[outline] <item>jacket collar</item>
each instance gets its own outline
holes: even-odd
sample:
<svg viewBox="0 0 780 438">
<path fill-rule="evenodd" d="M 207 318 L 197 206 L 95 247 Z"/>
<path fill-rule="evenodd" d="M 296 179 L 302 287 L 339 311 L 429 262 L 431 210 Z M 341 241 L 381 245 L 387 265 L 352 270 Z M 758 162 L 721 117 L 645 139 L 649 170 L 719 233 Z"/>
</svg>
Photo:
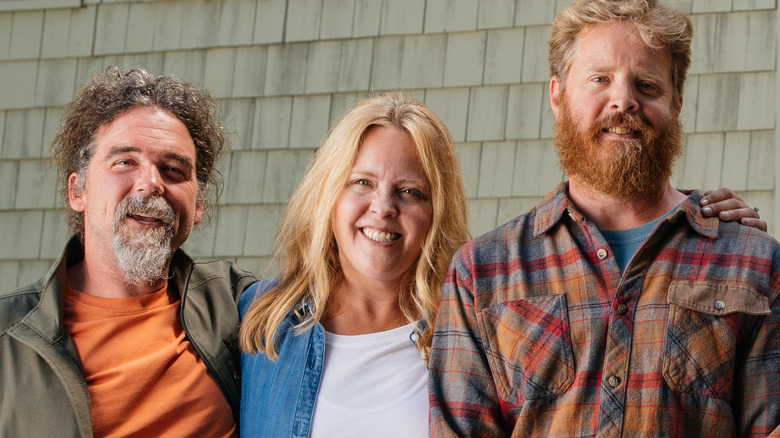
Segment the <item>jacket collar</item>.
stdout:
<svg viewBox="0 0 780 438">
<path fill-rule="evenodd" d="M 67 269 L 84 259 L 84 250 L 78 237 L 74 235 L 69 240 L 65 248 L 46 274 L 40 281 L 42 281 L 40 296 L 37 306 L 26 315 L 22 320 L 24 324 L 34 329 L 52 343 L 58 341 L 65 335 L 62 320 L 64 309 L 65 286 L 67 281 Z M 184 291 L 185 287 L 193 261 L 183 250 L 177 249 L 172 258 L 170 271 L 173 275 L 170 284 L 175 286 L 179 292 Z"/>
<path fill-rule="evenodd" d="M 34 329 L 52 343 L 62 339 L 64 332 L 62 318 L 64 306 L 65 286 L 67 279 L 67 267 L 77 263 L 83 259 L 83 249 L 77 236 L 72 236 L 68 242 L 64 250 L 41 280 L 42 284 L 38 305 L 23 318 L 22 323 Z"/>
<path fill-rule="evenodd" d="M 183 300 L 191 272 L 194 261 L 186 252 L 181 249 L 177 249 L 174 253 L 169 268 L 170 279 L 169 282 L 169 287 L 174 286 Z"/>
<path fill-rule="evenodd" d="M 558 184 L 555 189 L 546 195 L 536 206 L 536 214 L 534 220 L 534 238 L 546 233 L 565 217 L 569 217 L 573 222 L 582 222 L 586 219 L 574 206 L 568 197 L 568 180 Z M 681 191 L 689 197 L 667 215 L 663 221 L 674 222 L 685 216 L 690 227 L 698 233 L 706 237 L 714 238 L 718 237 L 718 227 L 719 221 L 718 217 L 707 218 L 702 215 L 699 201 L 702 197 L 701 193 L 695 190 Z"/>
</svg>

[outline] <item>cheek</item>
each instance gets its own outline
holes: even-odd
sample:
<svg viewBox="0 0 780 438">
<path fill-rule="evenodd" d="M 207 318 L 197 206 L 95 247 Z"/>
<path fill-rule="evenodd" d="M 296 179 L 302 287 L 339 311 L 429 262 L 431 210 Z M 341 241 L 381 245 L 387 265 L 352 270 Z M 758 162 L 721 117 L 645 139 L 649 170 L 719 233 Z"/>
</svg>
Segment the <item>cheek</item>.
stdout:
<svg viewBox="0 0 780 438">
<path fill-rule="evenodd" d="M 603 107 L 594 104 L 593 106 L 576 106 L 573 108 L 571 113 L 573 122 L 578 129 L 583 129 L 583 127 L 589 127 L 603 115 Z"/>
<path fill-rule="evenodd" d="M 663 125 L 676 116 L 671 109 L 662 105 L 653 108 L 653 111 L 649 114 L 650 122 L 654 127 L 658 127 Z"/>
<path fill-rule="evenodd" d="M 343 226 L 343 224 L 348 222 L 349 226 L 363 214 L 368 207 L 369 203 L 364 196 L 348 191 L 344 191 L 335 204 L 332 217 L 334 222 L 334 226 Z"/>
<path fill-rule="evenodd" d="M 341 236 L 349 230 L 354 222 L 352 210 L 354 209 L 353 204 L 346 199 L 344 194 L 342 194 L 335 204 L 331 217 L 331 231 L 338 242 Z"/>
<path fill-rule="evenodd" d="M 409 220 L 408 227 L 413 230 L 417 240 L 423 242 L 427 236 L 431 226 L 432 218 L 431 210 L 430 206 L 422 207 L 417 208 L 408 216 Z"/>
</svg>

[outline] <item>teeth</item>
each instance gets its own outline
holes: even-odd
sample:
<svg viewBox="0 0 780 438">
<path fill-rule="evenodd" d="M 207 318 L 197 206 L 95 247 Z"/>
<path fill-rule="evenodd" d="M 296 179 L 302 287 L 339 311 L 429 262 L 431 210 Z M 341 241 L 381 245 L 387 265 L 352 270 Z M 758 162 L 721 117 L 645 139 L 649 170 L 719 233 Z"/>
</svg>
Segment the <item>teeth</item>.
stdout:
<svg viewBox="0 0 780 438">
<path fill-rule="evenodd" d="M 363 228 L 362 233 L 372 240 L 379 242 L 387 242 L 392 241 L 400 237 L 400 234 L 392 233 L 381 232 L 377 230 L 368 228 Z"/>
<path fill-rule="evenodd" d="M 132 218 L 142 223 L 147 224 L 151 224 L 155 223 L 162 222 L 161 220 L 155 217 L 150 216 L 138 215 L 130 215 Z"/>
<path fill-rule="evenodd" d="M 608 132 L 610 132 L 624 135 L 633 133 L 633 130 L 628 128 L 618 127 L 612 127 L 607 129 Z"/>
</svg>

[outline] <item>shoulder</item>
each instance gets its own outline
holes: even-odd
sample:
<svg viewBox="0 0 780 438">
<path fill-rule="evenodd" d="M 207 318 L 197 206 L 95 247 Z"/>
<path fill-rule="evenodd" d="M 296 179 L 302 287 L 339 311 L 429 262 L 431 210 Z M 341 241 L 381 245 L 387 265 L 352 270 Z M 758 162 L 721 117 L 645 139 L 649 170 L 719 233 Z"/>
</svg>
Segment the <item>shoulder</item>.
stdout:
<svg viewBox="0 0 780 438">
<path fill-rule="evenodd" d="M 711 246 L 708 260 L 727 261 L 741 260 L 739 264 L 753 270 L 757 269 L 767 274 L 772 273 L 777 276 L 777 271 L 780 267 L 780 243 L 770 235 L 757 229 L 743 225 L 737 222 L 726 222 L 720 221 L 717 236 Z M 691 244 L 687 244 L 685 248 L 692 252 Z"/>
<path fill-rule="evenodd" d="M 41 279 L 34 283 L 26 285 L 11 291 L 0 292 L 0 335 L 4 334 L 13 326 L 23 319 L 27 314 L 38 306 L 43 288 Z"/>
<path fill-rule="evenodd" d="M 233 296 L 237 299 L 252 283 L 256 282 L 256 277 L 251 273 L 242 269 L 232 262 L 225 260 L 213 260 L 209 261 L 192 261 L 192 269 L 189 275 L 189 288 L 199 288 L 205 286 L 210 288 L 217 287 L 222 287 L 230 289 Z"/>
<path fill-rule="evenodd" d="M 207 261 L 192 261 L 193 268 L 190 281 L 195 281 L 202 282 L 217 279 L 224 280 L 234 284 L 248 278 L 256 281 L 255 276 L 251 273 L 242 269 L 235 263 L 227 260 L 211 260 Z"/>
<path fill-rule="evenodd" d="M 494 259 L 502 259 L 514 252 L 514 248 L 518 248 L 518 243 L 534 238 L 534 223 L 536 212 L 536 207 L 530 211 L 507 222 L 494 229 L 472 239 L 462 246 L 455 254 L 454 260 L 472 261 L 477 263 L 484 262 L 490 263 Z"/>
<path fill-rule="evenodd" d="M 729 222 L 719 221 L 718 228 L 718 235 L 717 239 L 725 243 L 732 245 L 735 243 L 744 243 L 749 244 L 742 250 L 747 253 L 770 251 L 779 247 L 778 241 L 765 232 L 752 227 L 747 226 L 735 221 Z"/>
<path fill-rule="evenodd" d="M 239 301 L 239 311 L 242 317 L 245 315 L 250 305 L 257 299 L 279 284 L 280 280 L 279 278 L 272 278 L 270 279 L 265 279 L 255 282 L 248 287 Z"/>
<path fill-rule="evenodd" d="M 717 235 L 714 239 L 699 235 L 691 239 L 686 238 L 681 246 L 675 249 L 679 252 L 677 271 L 687 278 L 706 278 L 710 287 L 736 287 L 752 290 L 765 297 L 771 303 L 777 299 L 780 288 L 780 243 L 765 232 L 734 222 L 725 222 L 721 221 L 718 225 Z"/>
</svg>

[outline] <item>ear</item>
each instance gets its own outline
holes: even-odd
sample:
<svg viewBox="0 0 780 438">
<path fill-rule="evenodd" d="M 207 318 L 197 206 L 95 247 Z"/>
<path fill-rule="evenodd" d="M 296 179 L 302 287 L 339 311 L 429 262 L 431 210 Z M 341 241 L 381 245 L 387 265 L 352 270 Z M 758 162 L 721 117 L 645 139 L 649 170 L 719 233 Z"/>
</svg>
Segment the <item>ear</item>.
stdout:
<svg viewBox="0 0 780 438">
<path fill-rule="evenodd" d="M 70 206 L 74 211 L 81 212 L 85 211 L 84 191 L 79 177 L 75 171 L 69 175 L 68 182 L 68 198 Z"/>
<path fill-rule="evenodd" d="M 194 218 L 194 223 L 192 224 L 196 225 L 199 224 L 202 219 L 202 216 L 204 212 L 204 202 L 198 202 L 196 205 L 195 215 Z"/>
<path fill-rule="evenodd" d="M 677 105 L 676 109 L 678 114 L 681 114 L 683 103 L 683 93 L 681 92 L 676 103 Z"/>
<path fill-rule="evenodd" d="M 559 112 L 560 106 L 560 93 L 562 92 L 561 85 L 557 75 L 553 75 L 550 81 L 550 105 L 556 119 L 558 119 Z"/>
</svg>

